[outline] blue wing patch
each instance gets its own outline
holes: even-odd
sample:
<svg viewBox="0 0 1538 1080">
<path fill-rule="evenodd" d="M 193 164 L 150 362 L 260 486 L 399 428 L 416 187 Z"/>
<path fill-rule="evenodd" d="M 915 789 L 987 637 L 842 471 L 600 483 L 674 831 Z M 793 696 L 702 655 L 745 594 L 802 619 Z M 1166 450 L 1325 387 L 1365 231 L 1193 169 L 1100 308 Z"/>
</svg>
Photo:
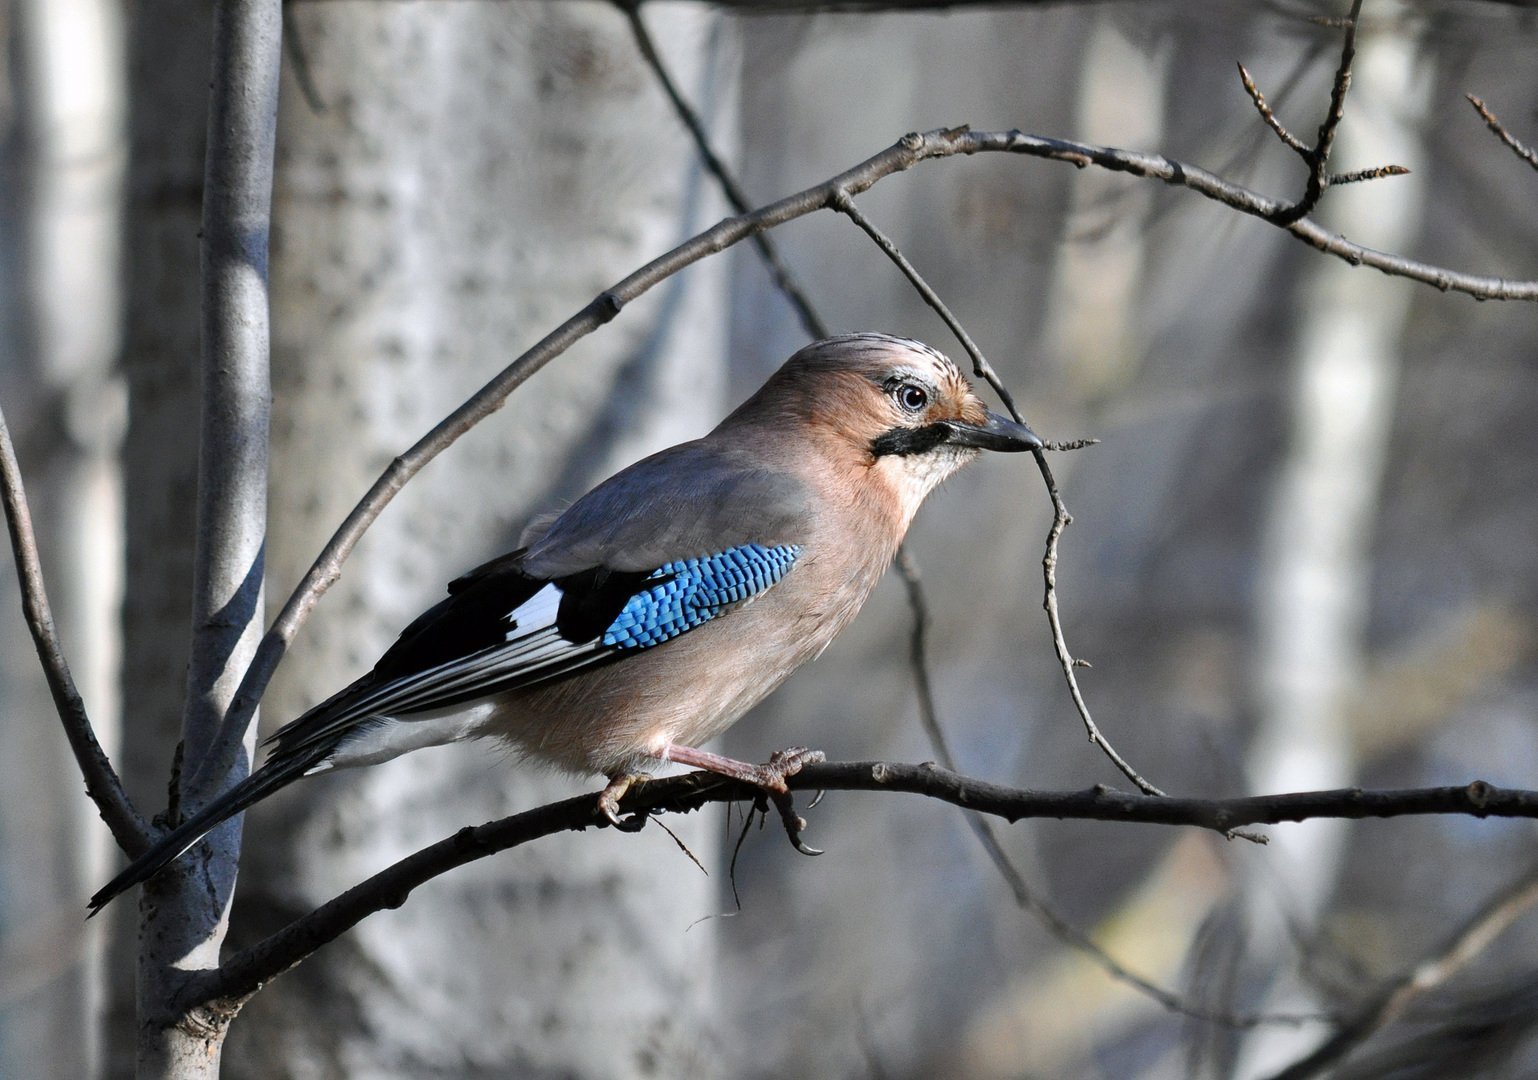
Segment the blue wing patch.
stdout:
<svg viewBox="0 0 1538 1080">
<path fill-rule="evenodd" d="M 778 582 L 795 563 L 802 549 L 797 545 L 768 546 L 747 544 L 705 557 L 671 561 L 656 569 L 647 580 L 660 579 L 660 583 L 632 596 L 601 637 L 602 645 L 620 649 L 643 649 L 660 644 L 718 616 L 728 606 L 751 599 Z"/>
</svg>

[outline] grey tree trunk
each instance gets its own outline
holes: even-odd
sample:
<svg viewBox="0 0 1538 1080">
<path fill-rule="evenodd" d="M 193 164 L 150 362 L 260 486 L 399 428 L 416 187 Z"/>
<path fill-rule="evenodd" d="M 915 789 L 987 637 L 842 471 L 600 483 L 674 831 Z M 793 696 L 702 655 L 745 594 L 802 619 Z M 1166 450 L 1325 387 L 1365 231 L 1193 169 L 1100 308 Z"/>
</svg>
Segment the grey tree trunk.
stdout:
<svg viewBox="0 0 1538 1080">
<path fill-rule="evenodd" d="M 528 344 L 632 268 L 721 214 L 618 12 L 596 6 L 307 5 L 292 13 L 293 50 L 305 63 L 285 81 L 274 259 L 275 411 L 271 552 L 272 595 L 283 596 L 368 482 L 397 454 Z M 717 890 L 656 827 L 634 837 L 603 833 L 564 837 L 460 870 L 416 893 L 402 909 L 377 915 L 254 998 L 234 1026 L 225 1065 L 229 1077 L 501 1075 L 619 1076 L 711 1074 L 713 924 L 690 925 L 719 909 Z M 404 491 L 364 540 L 282 669 L 264 709 L 271 725 L 287 720 L 363 671 L 417 612 L 441 597 L 446 580 L 513 545 L 528 515 L 557 506 L 640 454 L 705 432 L 726 407 L 724 264 L 673 281 L 532 382 Z M 246 861 L 231 940 L 273 927 L 413 849 L 467 825 L 589 789 L 599 780 L 546 777 L 485 745 L 427 751 L 358 774 L 316 777 L 247 816 Z M 729 105 L 734 73 L 713 15 L 661 6 L 646 13 L 695 98 Z M 717 820 L 668 822 L 708 866 L 717 844 Z"/>
</svg>

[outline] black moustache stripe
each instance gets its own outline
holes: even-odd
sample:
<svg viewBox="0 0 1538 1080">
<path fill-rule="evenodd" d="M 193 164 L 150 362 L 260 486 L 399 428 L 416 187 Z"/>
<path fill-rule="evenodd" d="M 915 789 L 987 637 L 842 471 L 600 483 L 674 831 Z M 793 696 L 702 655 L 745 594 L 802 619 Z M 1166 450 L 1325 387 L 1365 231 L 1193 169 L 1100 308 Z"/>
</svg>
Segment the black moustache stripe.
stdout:
<svg viewBox="0 0 1538 1080">
<path fill-rule="evenodd" d="M 878 458 L 889 455 L 905 456 L 925 453 L 947 442 L 952 434 L 950 426 L 943 423 L 934 423 L 919 428 L 899 427 L 888 430 L 873 440 L 870 447 L 872 455 Z"/>
</svg>

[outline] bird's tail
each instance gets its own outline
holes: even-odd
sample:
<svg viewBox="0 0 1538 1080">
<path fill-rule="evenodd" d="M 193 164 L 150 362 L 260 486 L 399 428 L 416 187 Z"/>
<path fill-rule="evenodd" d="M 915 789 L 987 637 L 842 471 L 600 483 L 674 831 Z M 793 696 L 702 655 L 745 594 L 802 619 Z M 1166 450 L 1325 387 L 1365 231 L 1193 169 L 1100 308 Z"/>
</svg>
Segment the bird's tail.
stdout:
<svg viewBox="0 0 1538 1080">
<path fill-rule="evenodd" d="M 231 817 L 295 780 L 329 755 L 332 746 L 315 747 L 308 753 L 269 760 L 264 765 L 161 838 L 100 890 L 90 899 L 88 918 L 96 914 L 117 896 L 130 888 L 151 878 L 193 846 L 206 834 Z"/>
</svg>

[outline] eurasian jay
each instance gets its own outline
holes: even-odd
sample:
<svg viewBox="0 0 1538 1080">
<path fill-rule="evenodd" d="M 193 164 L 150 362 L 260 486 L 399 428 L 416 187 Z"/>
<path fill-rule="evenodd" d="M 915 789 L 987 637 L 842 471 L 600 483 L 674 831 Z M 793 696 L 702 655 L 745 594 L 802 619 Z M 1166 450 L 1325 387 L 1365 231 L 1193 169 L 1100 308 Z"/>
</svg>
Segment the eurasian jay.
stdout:
<svg viewBox="0 0 1538 1080">
<path fill-rule="evenodd" d="M 556 516 L 528 527 L 518 548 L 452 581 L 448 597 L 413 621 L 371 671 L 276 732 L 265 764 L 163 837 L 90 900 L 93 913 L 128 888 L 156 874 L 218 824 L 302 776 L 335 768 L 375 764 L 422 747 L 487 736 L 500 739 L 520 755 L 569 771 L 608 777 L 598 807 L 618 825 L 617 802 L 646 765 L 672 761 L 744 780 L 783 796 L 786 777 L 820 756 L 797 748 L 758 766 L 699 750 L 826 647 L 855 616 L 891 561 L 924 497 L 982 449 L 1023 452 L 1043 445 L 1030 429 L 987 411 L 953 361 L 918 341 L 864 332 L 817 342 L 798 351 L 752 396 L 705 437 L 658 452 L 613 476 Z"/>
</svg>

